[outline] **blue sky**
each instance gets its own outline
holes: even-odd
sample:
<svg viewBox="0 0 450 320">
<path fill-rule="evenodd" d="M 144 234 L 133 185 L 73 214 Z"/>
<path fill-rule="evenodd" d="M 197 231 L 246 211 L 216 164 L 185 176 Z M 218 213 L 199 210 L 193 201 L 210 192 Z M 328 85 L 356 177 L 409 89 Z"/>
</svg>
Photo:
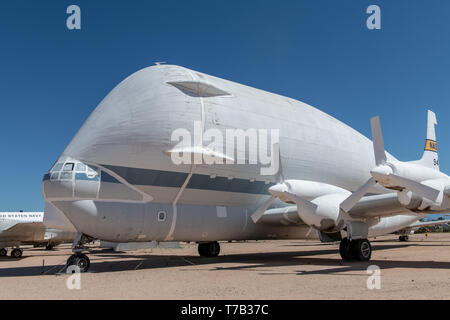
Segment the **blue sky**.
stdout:
<svg viewBox="0 0 450 320">
<path fill-rule="evenodd" d="M 0 144 L 2 175 L 0 183 L 0 211 L 42 210 L 41 181 L 43 173 L 50 167 L 94 108 L 111 89 L 128 75 L 157 61 L 164 61 L 294 98 L 310 104 L 334 116 L 370 137 L 369 118 L 375 115 L 381 116 L 386 149 L 402 160 L 419 159 L 424 146 L 426 109 L 429 105 L 437 114 L 441 170 L 450 172 L 450 132 L 446 125 L 450 114 L 450 2 L 446 0 L 426 0 L 367 1 L 357 0 L 329 1 L 320 0 L 272 1 L 101 1 L 97 0 L 81 1 L 1 1 L 0 7 Z M 66 8 L 72 4 L 80 5 L 82 15 L 82 31 L 69 31 L 66 27 Z M 366 8 L 373 3 L 381 7 L 382 30 L 366 29 Z"/>
</svg>

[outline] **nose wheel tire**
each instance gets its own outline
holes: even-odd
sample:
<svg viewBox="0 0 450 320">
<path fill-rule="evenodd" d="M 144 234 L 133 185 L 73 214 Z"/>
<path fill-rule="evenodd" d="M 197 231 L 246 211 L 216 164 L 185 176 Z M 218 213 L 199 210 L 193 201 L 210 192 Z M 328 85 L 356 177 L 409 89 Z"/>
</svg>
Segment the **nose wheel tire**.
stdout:
<svg viewBox="0 0 450 320">
<path fill-rule="evenodd" d="M 7 250 L 3 248 L 1 248 L 0 251 L 0 256 L 6 256 L 7 254 Z"/>
<path fill-rule="evenodd" d="M 367 239 L 360 239 L 351 241 L 344 237 L 340 244 L 340 254 L 343 260 L 348 261 L 356 260 L 359 261 L 370 261 L 372 249 L 370 243 Z"/>
<path fill-rule="evenodd" d="M 12 258 L 21 258 L 23 253 L 22 249 L 17 248 L 12 250 L 10 255 L 11 255 Z"/>
<path fill-rule="evenodd" d="M 80 273 L 81 272 L 85 272 L 89 269 L 90 265 L 90 259 L 84 254 L 74 254 L 68 258 L 66 265 L 67 269 L 68 269 L 72 266 L 74 266 L 78 268 Z"/>
<path fill-rule="evenodd" d="M 399 236 L 399 241 L 403 242 L 407 242 L 409 240 L 409 236 L 407 235 L 403 235 Z"/>
<path fill-rule="evenodd" d="M 199 243 L 198 246 L 198 253 L 201 255 L 199 256 L 208 257 L 215 257 L 219 255 L 220 251 L 220 246 L 218 242 L 209 242 L 205 243 Z"/>
</svg>

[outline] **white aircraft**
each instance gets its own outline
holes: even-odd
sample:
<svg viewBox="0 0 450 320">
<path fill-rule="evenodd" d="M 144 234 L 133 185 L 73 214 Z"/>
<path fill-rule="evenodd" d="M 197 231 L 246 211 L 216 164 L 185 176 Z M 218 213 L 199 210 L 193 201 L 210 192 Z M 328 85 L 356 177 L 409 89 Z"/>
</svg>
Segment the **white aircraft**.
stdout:
<svg viewBox="0 0 450 320">
<path fill-rule="evenodd" d="M 67 265 L 77 265 L 83 272 L 89 268 L 89 259 L 83 252 L 83 244 L 94 239 L 114 242 L 197 241 L 200 256 L 218 256 L 220 249 L 219 240 L 284 239 L 304 239 L 315 237 L 313 230 L 317 230 L 322 241 L 341 241 L 340 252 L 343 259 L 368 261 L 371 256 L 371 246 L 367 238 L 400 230 L 424 217 L 428 213 L 448 212 L 450 205 L 450 177 L 439 171 L 435 132 L 436 116 L 429 110 L 426 146 L 423 157 L 419 161 L 401 162 L 385 151 L 379 120 L 375 118 L 371 120 L 373 142 L 343 123 L 313 107 L 298 101 L 177 66 L 159 65 L 143 69 L 129 76 L 108 94 L 90 116 L 56 162 L 43 178 L 43 197 L 66 216 L 79 232 L 73 246 L 74 253 L 67 261 Z M 269 163 L 260 151 L 255 164 L 255 149 L 265 150 L 268 144 L 272 149 Z M 193 144 L 189 133 L 195 135 Z"/>
<path fill-rule="evenodd" d="M 76 233 L 74 229 L 70 230 L 65 230 L 48 228 L 44 222 L 44 212 L 0 212 L 0 256 L 6 256 L 8 247 L 13 248 L 10 254 L 12 258 L 18 258 L 22 257 L 23 251 L 20 247 L 20 245 L 26 245 L 45 246 L 47 250 L 51 250 L 55 246 L 61 243 L 74 241 Z"/>
<path fill-rule="evenodd" d="M 406 227 L 402 229 L 397 232 L 399 235 L 399 241 L 408 241 L 409 239 L 409 234 L 413 234 L 414 232 L 415 231 L 423 227 L 430 226 L 434 226 L 444 224 L 450 224 L 450 220 L 436 220 L 434 221 L 422 221 L 424 222 L 418 221 L 413 223 L 409 226 Z"/>
</svg>

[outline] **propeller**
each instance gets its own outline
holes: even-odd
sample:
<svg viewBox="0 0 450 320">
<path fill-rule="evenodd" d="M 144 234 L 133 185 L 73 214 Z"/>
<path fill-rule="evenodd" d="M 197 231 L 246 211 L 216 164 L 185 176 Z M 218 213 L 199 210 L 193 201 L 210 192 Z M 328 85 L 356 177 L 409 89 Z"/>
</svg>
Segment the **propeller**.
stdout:
<svg viewBox="0 0 450 320">
<path fill-rule="evenodd" d="M 364 195 L 368 193 L 369 189 L 374 185 L 376 184 L 375 178 L 371 177 L 364 185 L 354 192 L 346 199 L 340 204 L 340 208 L 345 212 L 349 212 Z"/>
<path fill-rule="evenodd" d="M 277 186 L 279 186 L 286 185 L 289 190 L 290 186 L 286 183 L 284 181 L 284 177 L 282 169 L 281 160 L 281 156 L 279 143 L 274 143 L 273 148 L 272 154 L 274 155 L 278 154 L 278 171 L 275 179 L 277 183 L 276 187 Z M 260 220 L 265 211 L 269 208 L 271 204 L 275 201 L 276 197 L 272 195 L 270 199 L 263 203 L 251 216 L 252 220 L 256 223 Z"/>
<path fill-rule="evenodd" d="M 373 176 L 362 186 L 341 203 L 340 207 L 344 212 L 349 212 L 364 195 L 368 193 L 369 189 L 377 183 L 388 188 L 393 185 L 409 190 L 421 197 L 434 201 L 438 198 L 440 191 L 410 179 L 394 174 L 392 167 L 394 167 L 389 165 L 385 151 L 384 144 L 379 117 L 378 116 L 371 119 L 371 127 L 375 160 L 376 166 L 370 173 Z"/>
<path fill-rule="evenodd" d="M 264 213 L 268 208 L 275 200 L 276 198 L 275 196 L 271 196 L 271 198 L 267 201 L 252 214 L 251 217 L 255 224 L 256 223 L 261 219 L 261 218 Z"/>
</svg>

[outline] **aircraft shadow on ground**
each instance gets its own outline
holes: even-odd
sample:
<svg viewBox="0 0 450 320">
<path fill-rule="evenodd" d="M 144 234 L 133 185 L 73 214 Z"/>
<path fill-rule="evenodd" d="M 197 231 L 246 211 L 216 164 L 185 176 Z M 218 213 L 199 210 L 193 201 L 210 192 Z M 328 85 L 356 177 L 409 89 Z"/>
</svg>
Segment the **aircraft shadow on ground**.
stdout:
<svg viewBox="0 0 450 320">
<path fill-rule="evenodd" d="M 315 274 L 346 274 L 350 271 L 365 271 L 369 265 L 376 265 L 383 269 L 401 268 L 418 269 L 450 269 L 450 262 L 428 261 L 372 260 L 368 262 L 343 262 L 335 248 L 331 249 L 306 251 L 231 254 L 210 258 L 186 255 L 172 255 L 150 254 L 139 254 L 133 255 L 125 253 L 115 253 L 108 250 L 93 250 L 89 255 L 91 262 L 89 272 L 96 273 L 116 272 L 138 270 L 148 270 L 160 268 L 183 267 L 189 267 L 182 270 L 187 272 L 192 271 L 205 270 L 204 266 L 211 266 L 209 271 L 216 272 L 234 270 L 240 270 L 257 272 L 263 275 L 290 274 L 304 275 Z M 0 277 L 9 277 L 53 275 L 65 272 L 65 258 L 60 264 L 44 266 L 13 267 L 0 269 Z M 299 267 L 303 265 L 309 265 L 325 267 L 323 269 L 308 271 L 296 270 L 285 273 L 276 271 L 276 267 L 293 266 Z M 374 245 L 374 251 L 410 247 L 418 244 L 398 244 L 394 245 Z M 216 264 L 233 264 L 233 266 L 212 266 Z M 334 254 L 333 258 L 319 256 Z M 275 269 L 261 270 L 261 268 L 271 268 Z"/>
</svg>

